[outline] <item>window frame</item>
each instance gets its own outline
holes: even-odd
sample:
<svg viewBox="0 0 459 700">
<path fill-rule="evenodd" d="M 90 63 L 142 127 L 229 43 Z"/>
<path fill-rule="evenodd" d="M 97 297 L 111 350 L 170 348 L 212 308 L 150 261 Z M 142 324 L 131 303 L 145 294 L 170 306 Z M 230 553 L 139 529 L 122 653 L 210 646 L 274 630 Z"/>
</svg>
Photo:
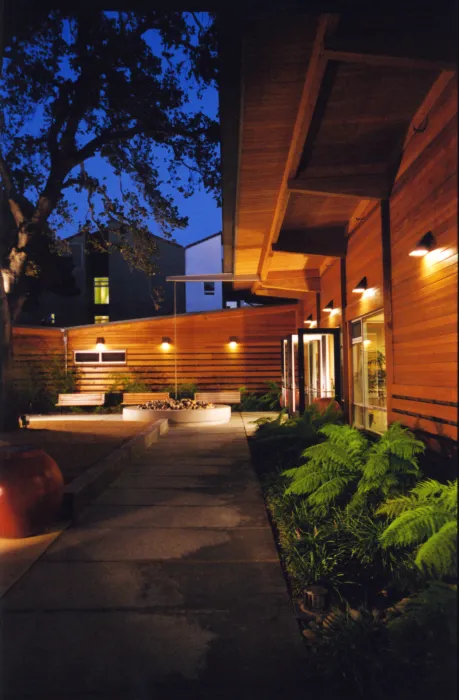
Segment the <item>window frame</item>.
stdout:
<svg viewBox="0 0 459 700">
<path fill-rule="evenodd" d="M 365 336 L 364 327 L 364 322 L 380 314 L 384 315 L 384 308 L 379 308 L 349 321 L 349 337 L 351 341 L 351 348 L 350 357 L 352 389 L 351 396 L 352 400 L 350 403 L 350 412 L 351 424 L 360 430 L 363 430 L 373 435 L 382 435 L 379 431 L 373 430 L 365 426 L 365 412 L 377 410 L 388 415 L 387 404 L 387 383 L 386 386 L 386 406 L 375 406 L 369 402 L 369 396 L 366 404 L 364 395 L 368 395 L 367 378 L 364 373 L 365 363 L 362 362 L 361 378 L 362 384 L 362 394 L 364 398 L 362 401 L 356 402 L 354 398 L 355 393 L 354 384 L 354 363 L 352 350 L 354 346 L 361 345 L 363 354 L 365 352 L 364 345 Z M 363 425 L 356 424 L 354 407 L 361 408 L 363 417 Z M 361 324 L 361 336 L 354 338 L 352 336 L 352 326 L 358 322 Z"/>
<path fill-rule="evenodd" d="M 73 360 L 75 365 L 127 365 L 127 351 L 124 349 L 96 350 L 88 349 L 83 350 L 74 350 Z M 125 361 L 102 361 L 102 355 L 108 353 L 124 353 Z M 90 353 L 99 357 L 98 361 L 79 361 L 76 356 L 81 353 Z"/>
<path fill-rule="evenodd" d="M 93 278 L 93 282 L 94 304 L 96 306 L 107 306 L 110 302 L 110 283 L 109 276 L 99 276 Z M 99 292 L 101 295 L 103 290 L 107 289 L 107 297 L 106 301 L 97 301 L 96 296 L 96 292 Z M 96 284 L 96 280 L 107 280 L 107 284 Z"/>
<path fill-rule="evenodd" d="M 204 281 L 203 284 L 204 295 L 209 296 L 215 296 L 216 289 L 215 288 L 215 282 L 209 281 L 205 282 Z M 206 285 L 212 285 L 212 287 L 210 290 L 206 290 Z"/>
</svg>

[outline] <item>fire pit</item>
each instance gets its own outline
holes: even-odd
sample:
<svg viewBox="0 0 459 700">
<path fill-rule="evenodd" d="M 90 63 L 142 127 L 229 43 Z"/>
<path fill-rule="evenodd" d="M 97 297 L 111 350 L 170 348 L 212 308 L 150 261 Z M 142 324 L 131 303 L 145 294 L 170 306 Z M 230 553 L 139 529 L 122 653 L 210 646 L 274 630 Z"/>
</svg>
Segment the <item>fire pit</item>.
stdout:
<svg viewBox="0 0 459 700">
<path fill-rule="evenodd" d="M 210 403 L 188 399 L 177 400 L 173 399 L 166 399 L 147 402 L 138 406 L 123 407 L 123 419 L 133 421 L 144 420 L 147 418 L 154 420 L 160 418 L 165 418 L 174 423 L 215 424 L 221 424 L 229 422 L 231 415 L 231 407 L 224 405 L 217 405 Z"/>
</svg>

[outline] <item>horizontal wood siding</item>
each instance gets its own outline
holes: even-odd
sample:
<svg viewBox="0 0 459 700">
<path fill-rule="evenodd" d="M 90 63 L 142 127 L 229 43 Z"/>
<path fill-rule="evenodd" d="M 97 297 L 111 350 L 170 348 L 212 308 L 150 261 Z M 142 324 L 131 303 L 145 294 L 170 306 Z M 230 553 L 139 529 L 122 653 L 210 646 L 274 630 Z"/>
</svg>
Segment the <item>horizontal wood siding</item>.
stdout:
<svg viewBox="0 0 459 700">
<path fill-rule="evenodd" d="M 202 390 L 237 389 L 244 387 L 254 391 L 263 391 L 266 387 L 266 381 L 280 381 L 280 339 L 296 329 L 296 306 L 284 306 L 280 308 L 244 309 L 207 314 L 192 314 L 177 317 L 177 375 L 179 384 L 193 382 Z M 81 376 L 80 390 L 106 391 L 113 383 L 117 375 L 129 373 L 143 380 L 153 391 L 174 384 L 174 322 L 172 316 L 146 321 L 138 321 L 130 323 L 113 323 L 105 326 L 69 329 L 69 362 L 73 361 L 74 350 L 91 350 L 95 348 L 96 337 L 103 335 L 108 350 L 127 350 L 127 365 L 79 365 Z M 173 346 L 165 352 L 161 347 L 162 336 L 170 337 Z M 236 350 L 230 350 L 228 343 L 230 336 L 237 336 L 238 344 Z"/>
<path fill-rule="evenodd" d="M 364 221 L 350 233 L 346 259 L 346 296 L 347 300 L 346 317 L 347 321 L 354 319 L 383 308 L 383 277 L 382 256 L 381 207 L 379 202 L 366 217 Z M 368 287 L 373 292 L 368 294 L 352 293 L 353 289 L 363 277 L 367 278 Z"/>
<path fill-rule="evenodd" d="M 389 419 L 400 421 L 406 425 L 435 435 L 457 439 L 457 187 L 457 81 L 443 76 L 414 120 L 412 127 L 424 119 L 425 130 L 418 134 L 411 129 L 401 168 L 390 203 L 391 228 L 394 385 L 392 389 L 392 408 Z M 424 258 L 409 257 L 409 253 L 424 234 L 432 231 L 436 241 L 436 248 Z"/>
<path fill-rule="evenodd" d="M 63 361 L 64 353 L 63 334 L 59 328 L 51 328 L 41 327 L 37 328 L 27 327 L 17 327 L 13 329 L 14 377 L 18 386 L 33 382 L 35 377 L 46 377 L 49 372 L 54 361 Z"/>
<path fill-rule="evenodd" d="M 342 300 L 340 260 L 336 259 L 324 273 L 321 278 L 320 309 L 321 317 L 320 326 L 326 328 L 331 328 L 340 327 L 342 322 Z M 331 315 L 322 309 L 332 300 L 335 309 L 339 309 L 339 313 Z"/>
<path fill-rule="evenodd" d="M 194 382 L 201 390 L 237 389 L 244 387 L 254 391 L 264 391 L 267 381 L 280 381 L 280 339 L 297 330 L 297 305 L 278 307 L 230 310 L 206 314 L 190 314 L 177 317 L 177 377 L 179 383 Z M 73 366 L 74 351 L 95 350 L 96 337 L 103 336 L 107 350 L 126 350 L 127 365 L 79 365 L 79 391 L 107 391 L 119 375 L 131 375 L 145 381 L 154 391 L 174 383 L 174 321 L 171 316 L 152 320 L 68 328 L 68 366 Z M 61 329 L 35 328 L 14 328 L 14 339 L 16 374 L 24 379 L 28 367 L 33 366 L 42 371 L 54 356 L 63 359 L 64 347 Z M 171 348 L 166 352 L 160 347 L 164 336 L 171 338 Z M 237 350 L 231 350 L 228 344 L 230 336 L 237 336 L 238 342 Z"/>
</svg>

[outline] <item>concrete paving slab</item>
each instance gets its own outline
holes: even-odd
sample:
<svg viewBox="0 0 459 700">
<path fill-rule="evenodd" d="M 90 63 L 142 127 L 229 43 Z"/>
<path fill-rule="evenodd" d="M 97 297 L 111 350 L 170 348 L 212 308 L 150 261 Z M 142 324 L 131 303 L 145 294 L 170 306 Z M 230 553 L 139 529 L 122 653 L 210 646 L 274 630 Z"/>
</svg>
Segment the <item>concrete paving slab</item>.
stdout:
<svg viewBox="0 0 459 700">
<path fill-rule="evenodd" d="M 83 527 L 144 528 L 212 528 L 267 527 L 266 511 L 256 504 L 246 503 L 238 506 L 171 506 L 155 505 L 151 506 L 121 505 L 97 505 L 89 506 L 76 520 L 79 527 Z"/>
<path fill-rule="evenodd" d="M 290 603 L 285 593 L 285 584 L 278 562 L 251 562 L 224 564 L 184 562 L 66 562 L 40 561 L 14 588 L 3 602 L 3 610 L 94 610 L 172 608 L 187 610 L 200 610 L 217 609 L 221 610 L 246 609 L 251 616 L 253 609 L 262 608 L 264 612 L 287 605 L 289 615 Z"/>
<path fill-rule="evenodd" d="M 146 506 L 154 505 L 159 506 L 186 506 L 195 507 L 204 506 L 211 507 L 224 506 L 248 502 L 257 504 L 264 509 L 264 503 L 259 491 L 253 484 L 251 488 L 247 486 L 241 487 L 233 486 L 228 490 L 223 482 L 217 490 L 210 486 L 206 489 L 171 489 L 145 488 L 114 487 L 108 488 L 92 505 L 123 505 Z"/>
<path fill-rule="evenodd" d="M 0 634 L 0 665 L 2 669 L 2 700 L 103 700 L 235 700 L 278 700 L 310 692 L 305 675 L 307 659 L 288 595 L 246 440 L 243 419 L 236 414 L 229 425 L 200 431 L 172 427 L 164 443 L 156 443 L 142 457 L 131 455 L 115 483 L 82 516 L 82 524 L 67 530 L 49 548 L 38 561 L 9 591 L 2 602 Z"/>
<path fill-rule="evenodd" d="M 243 494 L 245 489 L 255 491 L 256 495 L 261 495 L 259 485 L 252 471 L 245 471 L 239 476 L 223 474 L 189 475 L 176 475 L 156 473 L 152 470 L 142 470 L 134 472 L 132 470 L 124 474 L 115 482 L 111 485 L 110 489 L 155 489 L 160 490 L 165 489 L 177 491 L 190 490 L 210 490 L 217 494 L 226 492 L 225 486 L 226 484 L 231 492 L 236 489 Z"/>
<path fill-rule="evenodd" d="M 213 529 L 112 528 L 80 528 L 67 531 L 47 551 L 43 558 L 58 561 L 111 561 L 183 559 L 187 560 L 232 562 L 243 561 L 278 561 L 270 528 L 264 528 L 232 530 Z"/>
<path fill-rule="evenodd" d="M 77 611 L 53 613 L 4 613 L 2 627 L 4 665 L 3 684 L 11 692 L 30 692 L 40 688 L 40 697 L 44 698 L 70 687 L 73 692 L 117 692 L 132 693 L 131 697 L 139 697 L 138 693 L 151 691 L 155 684 L 179 677 L 183 681 L 200 682 L 202 686 L 230 683 L 243 688 L 247 683 L 267 685 L 278 682 L 281 678 L 303 680 L 303 648 L 293 616 L 277 615 L 275 609 L 265 615 L 239 616 L 233 612 L 193 612 L 164 614 L 127 611 Z M 288 654 L 284 648 L 288 639 Z"/>
</svg>

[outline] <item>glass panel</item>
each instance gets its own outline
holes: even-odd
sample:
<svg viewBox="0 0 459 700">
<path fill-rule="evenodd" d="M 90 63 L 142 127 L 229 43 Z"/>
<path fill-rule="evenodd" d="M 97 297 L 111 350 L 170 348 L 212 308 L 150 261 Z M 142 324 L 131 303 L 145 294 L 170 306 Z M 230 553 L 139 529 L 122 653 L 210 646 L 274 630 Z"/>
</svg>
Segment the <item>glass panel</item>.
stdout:
<svg viewBox="0 0 459 700">
<path fill-rule="evenodd" d="M 103 352 L 101 355 L 101 361 L 108 363 L 126 363 L 126 351 L 110 351 L 108 352 Z"/>
<path fill-rule="evenodd" d="M 104 323 L 108 323 L 109 321 L 109 317 L 107 314 L 106 316 L 102 315 L 96 315 L 94 318 L 94 323 L 99 324 Z"/>
<path fill-rule="evenodd" d="M 384 432 L 387 428 L 386 395 L 386 368 L 384 322 L 384 317 L 381 312 L 373 316 L 362 319 L 362 340 L 353 341 L 352 350 L 353 384 L 353 421 L 356 426 L 380 433 Z"/>
<path fill-rule="evenodd" d="M 98 277 L 94 279 L 94 304 L 109 304 L 109 277 Z"/>
<path fill-rule="evenodd" d="M 99 363 L 99 352 L 87 352 L 81 351 L 83 352 L 75 352 L 75 363 Z"/>
<path fill-rule="evenodd" d="M 322 333 L 318 334 L 307 334 L 303 335 L 304 349 L 304 374 L 305 406 L 310 405 L 317 398 L 334 398 L 336 394 L 335 361 L 335 341 L 334 336 L 330 333 Z"/>
</svg>

